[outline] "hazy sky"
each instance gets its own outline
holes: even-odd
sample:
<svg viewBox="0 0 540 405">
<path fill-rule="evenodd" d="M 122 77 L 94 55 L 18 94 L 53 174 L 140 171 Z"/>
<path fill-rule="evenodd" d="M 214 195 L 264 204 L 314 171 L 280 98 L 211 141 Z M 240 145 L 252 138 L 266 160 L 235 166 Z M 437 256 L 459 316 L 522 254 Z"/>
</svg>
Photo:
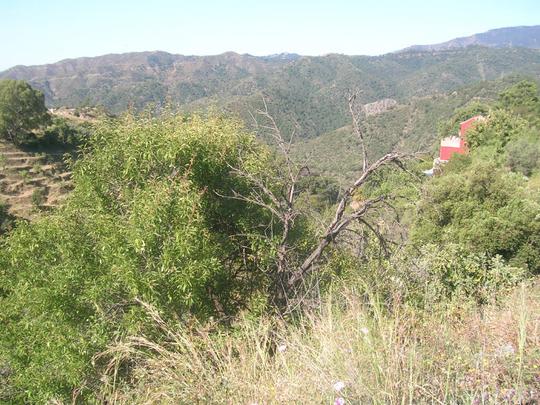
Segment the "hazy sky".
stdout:
<svg viewBox="0 0 540 405">
<path fill-rule="evenodd" d="M 162 50 L 174 53 L 204 55 L 233 51 L 258 55 L 286 52 L 293 52 L 309 55 L 319 55 L 332 52 L 350 54 L 381 54 L 415 44 L 435 43 L 492 29 L 507 26 L 540 24 L 540 0 L 466 0 L 427 1 L 389 0 L 360 1 L 344 0 L 320 1 L 269 0 L 265 1 L 231 0 L 227 1 L 207 0 L 176 1 L 170 0 L 0 0 L 0 70 L 19 64 L 37 64 L 50 63 L 67 58 L 133 51 Z"/>
</svg>

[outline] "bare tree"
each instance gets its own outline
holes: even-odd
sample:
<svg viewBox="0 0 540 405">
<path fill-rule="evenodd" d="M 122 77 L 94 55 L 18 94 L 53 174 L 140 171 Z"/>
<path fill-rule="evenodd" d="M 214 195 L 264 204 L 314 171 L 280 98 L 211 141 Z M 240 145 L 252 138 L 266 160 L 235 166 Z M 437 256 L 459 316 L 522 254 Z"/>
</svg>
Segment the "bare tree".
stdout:
<svg viewBox="0 0 540 405">
<path fill-rule="evenodd" d="M 298 194 L 299 180 L 309 172 L 307 166 L 295 162 L 291 154 L 295 131 L 286 140 L 269 110 L 265 99 L 263 97 L 263 108 L 256 111 L 257 116 L 263 120 L 263 124 L 253 115 L 257 129 L 266 131 L 274 142 L 283 160 L 280 170 L 282 188 L 279 192 L 273 191 L 267 180 L 253 175 L 240 168 L 232 168 L 234 173 L 247 179 L 253 185 L 253 193 L 249 196 L 234 193 L 233 198 L 239 199 L 265 207 L 281 225 L 281 233 L 278 244 L 275 271 L 273 275 L 273 297 L 277 306 L 284 310 L 288 304 L 288 300 L 299 291 L 299 286 L 305 283 L 308 274 L 316 269 L 326 248 L 336 240 L 340 234 L 346 230 L 351 230 L 351 224 L 356 223 L 375 234 L 378 241 L 386 248 L 384 237 L 374 226 L 370 225 L 366 218 L 368 214 L 381 205 L 389 203 L 390 195 L 380 195 L 355 204 L 351 204 L 355 192 L 368 182 L 371 177 L 385 166 L 393 164 L 404 170 L 403 161 L 412 155 L 396 152 L 388 153 L 370 163 L 365 133 L 360 122 L 363 114 L 363 107 L 357 108 L 357 93 L 351 93 L 348 98 L 348 106 L 352 121 L 352 128 L 357 138 L 360 149 L 362 168 L 356 179 L 342 194 L 338 202 L 331 222 L 326 226 L 313 250 L 303 259 L 292 260 L 293 246 L 290 246 L 290 234 L 296 219 L 300 214 L 296 206 L 296 198 Z"/>
</svg>

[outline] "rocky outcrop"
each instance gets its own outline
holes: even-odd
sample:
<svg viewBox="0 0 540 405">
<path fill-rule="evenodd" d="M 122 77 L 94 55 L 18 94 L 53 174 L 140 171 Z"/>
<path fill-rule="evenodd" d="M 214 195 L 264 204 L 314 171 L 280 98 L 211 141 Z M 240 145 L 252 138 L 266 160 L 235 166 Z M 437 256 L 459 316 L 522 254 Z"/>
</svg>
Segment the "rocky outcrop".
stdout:
<svg viewBox="0 0 540 405">
<path fill-rule="evenodd" d="M 366 116 L 377 115 L 385 112 L 397 106 L 397 101 L 390 98 L 386 98 L 364 105 L 364 109 Z"/>
</svg>

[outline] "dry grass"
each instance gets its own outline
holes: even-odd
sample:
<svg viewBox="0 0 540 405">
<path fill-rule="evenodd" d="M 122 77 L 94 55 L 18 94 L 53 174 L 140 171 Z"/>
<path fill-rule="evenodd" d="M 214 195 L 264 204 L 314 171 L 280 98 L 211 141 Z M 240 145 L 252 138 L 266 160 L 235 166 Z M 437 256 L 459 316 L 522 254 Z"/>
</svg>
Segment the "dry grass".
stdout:
<svg viewBox="0 0 540 405">
<path fill-rule="evenodd" d="M 313 403 L 332 404 L 339 397 L 352 404 L 375 403 L 395 404 L 414 403 L 538 403 L 540 396 L 540 285 L 518 288 L 501 307 L 475 308 L 449 312 L 420 313 L 400 307 L 389 313 L 374 298 L 367 303 L 352 291 L 347 291 L 327 302 L 317 311 L 306 315 L 293 326 L 274 320 L 240 321 L 233 333 L 221 334 L 202 328 L 190 332 L 173 330 L 161 320 L 155 311 L 148 307 L 149 313 L 170 338 L 168 344 L 157 344 L 143 337 L 134 337 L 110 349 L 103 357 L 112 360 L 104 378 L 106 395 L 113 404 L 160 404 L 207 403 L 254 404 L 287 403 L 309 404 Z M 135 368 L 128 383 L 115 378 L 118 367 L 128 363 Z M 344 388 L 338 393 L 333 386 L 338 381 L 344 382 Z"/>
</svg>

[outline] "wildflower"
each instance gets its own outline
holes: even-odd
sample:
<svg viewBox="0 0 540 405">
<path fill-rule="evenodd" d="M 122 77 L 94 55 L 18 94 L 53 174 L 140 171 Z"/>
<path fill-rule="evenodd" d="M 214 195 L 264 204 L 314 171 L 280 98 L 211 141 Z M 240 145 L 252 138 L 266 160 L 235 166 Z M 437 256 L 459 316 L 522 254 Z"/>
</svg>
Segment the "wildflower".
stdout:
<svg viewBox="0 0 540 405">
<path fill-rule="evenodd" d="M 342 381 L 337 381 L 333 386 L 334 390 L 338 392 L 339 392 L 345 387 L 345 383 Z"/>
<path fill-rule="evenodd" d="M 509 401 L 514 397 L 516 393 L 515 389 L 509 389 L 505 391 L 504 398 Z"/>
<path fill-rule="evenodd" d="M 365 335 L 368 335 L 369 331 L 370 330 L 366 327 L 362 327 L 361 329 L 360 327 L 360 332 Z"/>
<path fill-rule="evenodd" d="M 515 350 L 512 344 L 510 343 L 508 343 L 502 346 L 497 349 L 495 354 L 500 357 L 504 357 L 513 355 L 515 352 Z"/>
<path fill-rule="evenodd" d="M 287 348 L 286 344 L 280 344 L 277 348 L 278 352 L 285 352 Z"/>
<path fill-rule="evenodd" d="M 335 405 L 344 405 L 345 403 L 345 399 L 341 397 L 339 397 L 335 399 L 334 404 Z"/>
</svg>

